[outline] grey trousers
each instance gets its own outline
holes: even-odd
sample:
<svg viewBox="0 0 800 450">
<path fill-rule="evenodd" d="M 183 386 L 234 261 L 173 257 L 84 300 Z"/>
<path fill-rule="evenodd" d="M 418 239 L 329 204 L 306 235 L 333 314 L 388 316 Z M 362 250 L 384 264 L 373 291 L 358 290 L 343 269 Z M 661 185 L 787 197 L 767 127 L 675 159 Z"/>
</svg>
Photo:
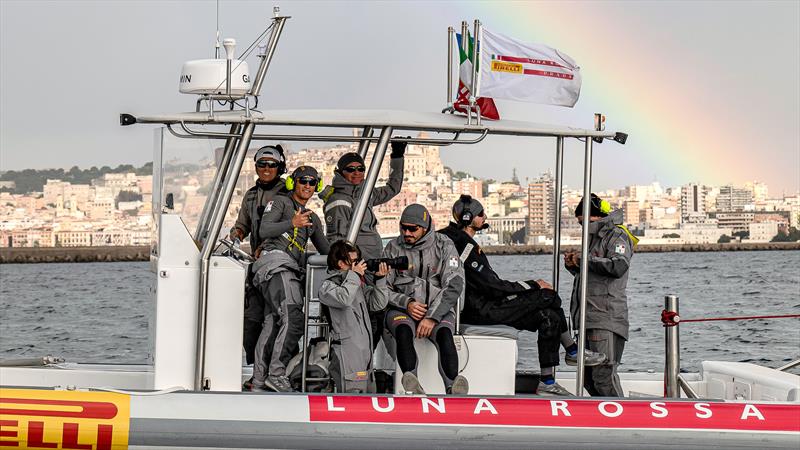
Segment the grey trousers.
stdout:
<svg viewBox="0 0 800 450">
<path fill-rule="evenodd" d="M 597 366 L 585 368 L 584 386 L 591 396 L 612 397 L 624 397 L 617 370 L 622 358 L 625 344 L 625 339 L 612 331 L 599 329 L 586 329 L 586 344 L 590 350 L 604 353 L 607 357 L 606 363 Z"/>
<path fill-rule="evenodd" d="M 301 282 L 294 273 L 287 271 L 274 274 L 265 282 L 258 286 L 266 302 L 270 303 L 273 308 L 265 308 L 264 320 L 261 333 L 256 344 L 253 374 L 254 384 L 262 386 L 268 374 L 278 376 L 286 374 L 286 365 L 297 347 L 298 340 L 302 337 L 304 328 L 303 301 Z M 274 333 L 274 342 L 269 360 L 265 360 L 265 354 L 269 353 L 267 347 L 270 343 L 270 337 Z"/>
</svg>

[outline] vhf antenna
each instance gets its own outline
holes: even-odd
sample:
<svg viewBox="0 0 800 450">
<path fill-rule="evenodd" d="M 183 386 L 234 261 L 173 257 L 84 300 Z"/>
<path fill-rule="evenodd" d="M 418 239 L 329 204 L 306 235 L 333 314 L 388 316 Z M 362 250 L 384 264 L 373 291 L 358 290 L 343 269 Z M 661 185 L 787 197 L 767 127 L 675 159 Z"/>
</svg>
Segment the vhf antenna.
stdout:
<svg viewBox="0 0 800 450">
<path fill-rule="evenodd" d="M 216 0 L 216 29 L 215 50 L 215 54 L 214 58 L 217 59 L 219 58 L 220 46 L 220 40 L 219 17 L 219 0 Z"/>
</svg>

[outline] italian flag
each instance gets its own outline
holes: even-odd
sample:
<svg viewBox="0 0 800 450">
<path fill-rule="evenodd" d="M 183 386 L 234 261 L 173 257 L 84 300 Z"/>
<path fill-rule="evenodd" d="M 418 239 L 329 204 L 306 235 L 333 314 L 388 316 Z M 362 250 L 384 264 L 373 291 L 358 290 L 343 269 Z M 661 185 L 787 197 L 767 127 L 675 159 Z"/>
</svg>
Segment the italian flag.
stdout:
<svg viewBox="0 0 800 450">
<path fill-rule="evenodd" d="M 460 34 L 456 34 L 458 45 L 460 58 L 459 83 L 456 100 L 453 107 L 458 111 L 466 113 L 469 108 L 470 87 L 471 85 L 473 70 L 473 63 L 471 59 L 473 52 L 474 41 L 468 33 L 467 35 L 468 47 L 466 53 L 462 47 L 462 42 L 463 36 Z M 482 117 L 493 120 L 499 120 L 499 113 L 492 98 L 484 97 L 480 97 L 476 99 L 476 103 L 480 108 L 480 112 Z"/>
</svg>

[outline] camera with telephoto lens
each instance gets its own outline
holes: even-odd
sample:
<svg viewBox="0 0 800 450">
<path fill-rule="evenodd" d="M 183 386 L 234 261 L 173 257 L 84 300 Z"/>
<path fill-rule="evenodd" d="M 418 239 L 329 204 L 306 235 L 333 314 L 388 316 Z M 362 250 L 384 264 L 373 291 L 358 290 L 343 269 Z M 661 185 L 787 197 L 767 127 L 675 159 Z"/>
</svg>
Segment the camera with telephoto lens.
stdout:
<svg viewBox="0 0 800 450">
<path fill-rule="evenodd" d="M 409 261 L 407 256 L 400 256 L 395 258 L 383 258 L 369 259 L 364 262 L 366 262 L 367 270 L 371 272 L 378 272 L 380 263 L 386 263 L 390 268 L 400 270 L 407 270 L 409 266 Z"/>
</svg>

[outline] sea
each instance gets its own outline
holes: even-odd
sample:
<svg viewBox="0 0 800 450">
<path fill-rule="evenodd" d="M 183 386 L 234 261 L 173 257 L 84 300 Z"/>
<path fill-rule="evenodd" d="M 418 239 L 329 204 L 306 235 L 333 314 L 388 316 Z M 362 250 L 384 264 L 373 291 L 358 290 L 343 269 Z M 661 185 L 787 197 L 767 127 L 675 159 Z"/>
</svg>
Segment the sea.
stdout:
<svg viewBox="0 0 800 450">
<path fill-rule="evenodd" d="M 152 303 L 149 297 L 153 278 L 148 262 L 120 262 L 113 263 L 0 264 L 0 359 L 37 357 L 47 355 L 64 357 L 69 362 L 147 363 L 148 319 Z M 800 251 L 742 251 L 738 252 L 649 253 L 637 254 L 632 260 L 627 291 L 630 317 L 630 335 L 624 351 L 622 371 L 663 371 L 665 329 L 660 320 L 665 295 L 679 296 L 681 318 L 688 319 L 800 314 Z M 800 318 L 781 318 L 734 321 L 715 321 L 684 323 L 680 326 L 681 368 L 690 372 L 698 371 L 702 360 L 747 361 L 776 368 L 800 357 Z M 551 255 L 490 256 L 491 263 L 500 275 L 510 280 L 551 278 L 553 259 Z M 537 369 L 536 333 L 523 332 L 519 341 L 519 368 Z M 567 312 L 572 285 L 572 275 L 561 269 L 559 290 Z"/>
</svg>

